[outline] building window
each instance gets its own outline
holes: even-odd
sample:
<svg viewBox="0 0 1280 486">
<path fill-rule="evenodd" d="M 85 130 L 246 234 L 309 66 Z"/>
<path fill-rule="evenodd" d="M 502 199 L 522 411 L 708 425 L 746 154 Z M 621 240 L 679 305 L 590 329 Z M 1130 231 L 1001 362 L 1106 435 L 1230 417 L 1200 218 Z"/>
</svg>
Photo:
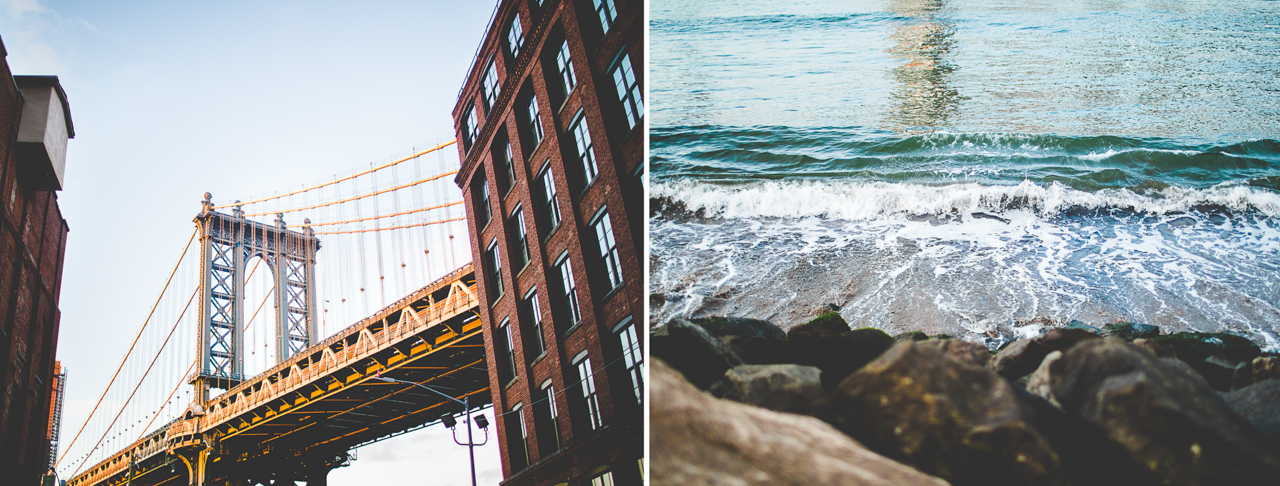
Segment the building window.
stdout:
<svg viewBox="0 0 1280 486">
<path fill-rule="evenodd" d="M 594 0 L 595 9 L 601 21 L 604 33 L 607 33 L 616 19 L 617 15 L 613 0 Z"/>
<path fill-rule="evenodd" d="M 523 33 L 519 15 L 517 13 L 513 18 L 508 34 L 508 42 L 511 56 L 514 58 L 518 57 L 519 52 L 523 39 Z"/>
<path fill-rule="evenodd" d="M 546 380 L 535 394 L 536 399 L 533 403 L 535 426 L 539 440 L 540 457 L 548 457 L 560 448 L 560 437 L 557 419 L 558 414 L 555 402 L 555 395 L 551 380 Z"/>
<path fill-rule="evenodd" d="M 518 268 L 523 269 L 530 261 L 530 255 L 527 235 L 524 217 L 522 207 L 518 206 L 512 213 L 511 221 L 517 230 L 515 241 L 516 253 L 518 260 Z"/>
<path fill-rule="evenodd" d="M 477 203 L 476 207 L 474 208 L 477 220 L 477 227 L 482 228 L 486 227 L 492 218 L 491 211 L 490 194 L 486 179 L 482 171 L 475 177 L 472 190 L 474 199 Z"/>
<path fill-rule="evenodd" d="M 602 474 L 591 479 L 591 486 L 613 486 L 613 481 L 611 471 L 607 471 Z"/>
<path fill-rule="evenodd" d="M 591 364 L 584 351 L 580 359 L 575 365 L 577 367 L 584 401 L 585 401 L 587 417 L 592 430 L 596 430 L 602 426 L 602 422 L 598 402 Z"/>
<path fill-rule="evenodd" d="M 612 73 L 619 98 L 624 108 L 630 129 L 638 125 L 640 119 L 644 116 L 645 110 L 640 91 L 628 53 L 621 60 Z"/>
<path fill-rule="evenodd" d="M 546 228 L 556 228 L 560 223 L 562 218 L 558 204 L 557 194 L 554 181 L 549 162 L 548 163 L 540 176 L 542 183 L 543 193 L 545 197 L 544 201 L 548 224 Z"/>
<path fill-rule="evenodd" d="M 644 360 L 634 322 L 629 318 L 615 331 L 621 344 L 625 367 L 633 385 L 633 389 L 637 403 L 643 403 L 643 389 L 645 380 L 643 364 Z"/>
<path fill-rule="evenodd" d="M 574 135 L 579 159 L 582 164 L 584 172 L 584 183 L 588 184 L 594 180 L 598 174 L 598 170 L 595 158 L 592 141 L 587 126 L 583 112 L 580 110 L 575 120 L 571 125 L 570 130 Z"/>
<path fill-rule="evenodd" d="M 526 422 L 524 417 L 522 403 L 517 403 L 507 414 L 506 430 L 508 438 L 508 451 L 511 461 L 512 469 L 518 471 L 528 466 L 529 459 Z"/>
<path fill-rule="evenodd" d="M 531 96 L 527 110 L 529 118 L 530 131 L 533 138 L 532 146 L 536 147 L 541 141 L 544 135 L 543 129 L 538 103 L 536 96 Z"/>
<path fill-rule="evenodd" d="M 500 154 L 504 158 L 501 167 L 502 172 L 501 177 L 503 181 L 503 195 L 507 194 L 515 187 L 516 179 L 516 169 L 514 166 L 514 160 L 509 142 L 504 143 L 504 151 Z"/>
<path fill-rule="evenodd" d="M 503 290 L 501 270 L 501 263 L 500 252 L 495 238 L 491 243 L 485 255 L 485 262 L 489 268 L 488 279 L 490 282 L 489 289 L 492 296 L 491 303 L 500 299 L 503 294 Z"/>
<path fill-rule="evenodd" d="M 569 48 L 567 40 L 561 47 L 557 56 L 557 64 L 564 86 L 564 92 L 566 97 L 571 93 L 576 85 L 576 80 L 571 60 Z"/>
<path fill-rule="evenodd" d="M 565 301 L 569 314 L 571 324 L 575 325 L 581 321 L 581 316 L 578 303 L 578 298 L 576 294 L 576 285 L 572 274 L 572 270 L 570 260 L 566 254 L 557 265 L 562 278 L 562 287 L 565 293 Z"/>
<path fill-rule="evenodd" d="M 525 353 L 530 360 L 535 359 L 543 354 L 546 349 L 543 335 L 541 311 L 536 290 L 529 292 L 521 303 L 522 320 L 525 324 L 525 330 L 523 336 L 523 341 L 526 347 Z"/>
<path fill-rule="evenodd" d="M 474 109 L 474 107 L 468 107 L 463 117 L 463 127 L 464 151 L 469 151 L 470 148 L 474 143 L 478 135 L 478 127 Z"/>
<path fill-rule="evenodd" d="M 513 338 L 508 319 L 504 319 L 498 328 L 495 337 L 498 342 L 496 348 L 500 382 L 504 384 L 514 380 L 517 375 L 515 363 L 514 346 Z"/>
<path fill-rule="evenodd" d="M 482 79 L 482 96 L 486 113 L 493 109 L 497 94 L 499 88 L 495 62 L 491 60 L 486 68 L 484 76 Z"/>
<path fill-rule="evenodd" d="M 603 212 L 593 225 L 597 236 L 597 241 L 610 289 L 616 289 L 622 282 L 620 260 L 609 215 L 607 212 Z"/>
</svg>

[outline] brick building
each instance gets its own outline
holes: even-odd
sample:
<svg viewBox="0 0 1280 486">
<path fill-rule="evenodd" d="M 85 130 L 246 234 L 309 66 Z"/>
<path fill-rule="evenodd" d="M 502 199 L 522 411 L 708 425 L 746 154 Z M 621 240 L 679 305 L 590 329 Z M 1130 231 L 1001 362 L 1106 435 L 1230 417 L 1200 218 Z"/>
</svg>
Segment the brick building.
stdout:
<svg viewBox="0 0 1280 486">
<path fill-rule="evenodd" d="M 643 174 L 644 122 L 643 86 L 645 8 L 641 0 L 501 0 L 453 111 L 462 163 L 456 182 L 464 191 L 478 284 L 485 303 L 481 308 L 493 400 L 506 485 L 630 485 L 643 483 L 643 354 L 640 325 L 644 322 L 643 250 L 645 227 Z"/>
<path fill-rule="evenodd" d="M 6 61 L 4 47 L 0 41 L 0 80 L 12 80 L 0 86 L 0 210 L 0 485 L 35 485 L 49 467 L 48 429 L 59 321 L 58 300 L 68 226 L 60 213 L 56 192 L 62 188 L 67 140 L 75 135 L 65 94 L 55 76 L 12 76 Z"/>
</svg>

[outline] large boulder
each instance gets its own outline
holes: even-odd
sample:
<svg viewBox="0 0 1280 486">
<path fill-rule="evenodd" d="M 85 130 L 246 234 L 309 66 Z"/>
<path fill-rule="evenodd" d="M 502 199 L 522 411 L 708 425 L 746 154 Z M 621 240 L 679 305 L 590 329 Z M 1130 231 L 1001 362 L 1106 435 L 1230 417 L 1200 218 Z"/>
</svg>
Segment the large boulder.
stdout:
<svg viewBox="0 0 1280 486">
<path fill-rule="evenodd" d="M 706 389 L 722 378 L 727 369 L 743 364 L 741 358 L 727 345 L 700 326 L 682 318 L 675 318 L 652 332 L 650 343 L 650 354 L 654 357 L 660 358 L 684 374 L 689 381 L 701 389 Z"/>
<path fill-rule="evenodd" d="M 932 339 L 918 342 L 919 345 L 936 348 L 954 359 L 981 367 L 987 366 L 991 358 L 990 350 L 984 345 L 968 341 L 957 339 Z"/>
<path fill-rule="evenodd" d="M 1251 380 L 1256 383 L 1266 380 L 1271 380 L 1280 379 L 1280 357 L 1271 356 L 1259 357 L 1252 360 L 1251 365 Z"/>
<path fill-rule="evenodd" d="M 814 367 L 791 364 L 778 364 L 774 365 L 744 365 L 733 368 L 726 372 L 722 381 L 713 386 L 714 393 L 723 398 L 776 411 L 818 416 L 823 407 L 825 396 L 820 379 L 821 371 Z"/>
<path fill-rule="evenodd" d="M 1280 476 L 1280 461 L 1263 447 L 1262 439 L 1252 427 L 1234 414 L 1199 375 L 1178 360 L 1157 358 L 1148 352 L 1117 338 L 1080 342 L 1050 365 L 1052 392 L 1065 411 L 1101 428 L 1111 441 L 1122 446 L 1132 462 L 1145 468 L 1166 484 L 1194 485 L 1209 484 L 1256 484 L 1258 478 Z"/>
<path fill-rule="evenodd" d="M 1238 415 L 1250 423 L 1264 438 L 1273 453 L 1280 453 L 1280 380 L 1267 379 L 1246 387 L 1222 395 L 1229 408 Z"/>
<path fill-rule="evenodd" d="M 945 482 L 871 452 L 822 421 L 810 417 L 781 413 L 714 398 L 696 389 L 658 358 L 651 361 L 650 441 L 653 455 L 650 470 L 653 484 L 710 485 L 917 485 L 946 486 Z"/>
<path fill-rule="evenodd" d="M 1050 370 L 1051 364 L 1062 356 L 1062 351 L 1053 351 L 1046 356 L 1042 361 L 1039 366 L 1029 377 L 1026 384 L 1026 390 L 1030 393 L 1044 399 L 1056 408 L 1061 409 L 1061 405 L 1052 394 L 1052 388 Z"/>
<path fill-rule="evenodd" d="M 767 321 L 747 318 L 725 317 L 710 317 L 689 320 L 694 324 L 701 326 L 710 334 L 723 342 L 741 358 L 743 362 L 750 364 L 770 364 L 784 362 L 787 358 L 783 355 L 787 334 L 775 325 Z"/>
<path fill-rule="evenodd" d="M 847 377 L 829 399 L 831 420 L 840 429 L 877 452 L 943 478 L 957 486 L 999 484 L 1019 485 L 1060 484 L 1063 478 L 1058 456 L 1045 439 L 1028 421 L 1028 410 L 1008 382 L 986 368 L 955 356 L 938 347 L 906 341 L 897 344 L 869 364 Z"/>
<path fill-rule="evenodd" d="M 1018 340 L 1000 350 L 990 361 L 988 366 L 999 375 L 1011 380 L 1016 380 L 1031 373 L 1036 370 L 1047 355 L 1054 351 L 1063 351 L 1081 341 L 1098 338 L 1097 334 L 1078 328 L 1056 328 L 1049 330 L 1042 335 L 1034 338 Z"/>
<path fill-rule="evenodd" d="M 896 342 L 893 338 L 878 329 L 870 328 L 850 330 L 848 325 L 838 313 L 828 313 L 803 324 L 794 327 L 788 331 L 787 347 L 791 362 L 819 368 L 822 372 L 823 386 L 832 390 L 843 378 L 877 357 Z"/>
</svg>

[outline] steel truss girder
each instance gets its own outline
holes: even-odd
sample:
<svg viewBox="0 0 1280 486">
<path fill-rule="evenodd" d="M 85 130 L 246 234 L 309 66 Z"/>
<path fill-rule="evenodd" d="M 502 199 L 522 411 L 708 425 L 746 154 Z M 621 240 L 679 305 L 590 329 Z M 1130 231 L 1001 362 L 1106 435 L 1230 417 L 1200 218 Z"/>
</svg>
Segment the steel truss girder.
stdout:
<svg viewBox="0 0 1280 486">
<path fill-rule="evenodd" d="M 247 263 L 254 257 L 260 257 L 272 276 L 274 297 L 277 364 L 318 342 L 315 288 L 315 262 L 320 243 L 309 226 L 301 231 L 289 230 L 280 215 L 273 226 L 249 220 L 238 207 L 229 215 L 213 211 L 210 195 L 206 193 L 203 209 L 195 218 L 200 234 L 202 264 L 200 282 L 202 301 L 197 342 L 201 365 L 190 381 L 197 384 L 201 398 L 207 401 L 209 388 L 229 389 L 244 379 L 245 272 Z"/>
</svg>

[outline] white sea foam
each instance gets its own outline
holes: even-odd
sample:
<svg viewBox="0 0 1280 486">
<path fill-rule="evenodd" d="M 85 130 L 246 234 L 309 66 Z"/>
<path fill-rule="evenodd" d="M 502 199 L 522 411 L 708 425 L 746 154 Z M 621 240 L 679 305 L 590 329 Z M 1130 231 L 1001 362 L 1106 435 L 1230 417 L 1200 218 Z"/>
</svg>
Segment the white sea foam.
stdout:
<svg viewBox="0 0 1280 486">
<path fill-rule="evenodd" d="M 1207 188 L 1189 188 L 1173 186 L 1140 194 L 1126 188 L 1089 192 L 1077 190 L 1056 182 L 1044 186 L 1026 180 L 1017 185 L 997 186 L 966 183 L 945 185 L 829 180 L 764 181 L 735 184 L 723 184 L 677 180 L 657 183 L 651 187 L 651 197 L 662 197 L 681 202 L 691 211 L 703 210 L 708 216 L 727 218 L 751 218 L 766 217 L 789 218 L 814 216 L 842 220 L 867 220 L 895 214 L 932 214 L 986 212 L 1001 212 L 1018 205 L 1030 208 L 1043 216 L 1071 208 L 1100 209 L 1112 208 L 1159 214 L 1184 212 L 1201 205 L 1219 206 L 1235 211 L 1254 211 L 1269 217 L 1280 216 L 1280 193 L 1267 189 L 1234 184 L 1224 184 Z"/>
</svg>

